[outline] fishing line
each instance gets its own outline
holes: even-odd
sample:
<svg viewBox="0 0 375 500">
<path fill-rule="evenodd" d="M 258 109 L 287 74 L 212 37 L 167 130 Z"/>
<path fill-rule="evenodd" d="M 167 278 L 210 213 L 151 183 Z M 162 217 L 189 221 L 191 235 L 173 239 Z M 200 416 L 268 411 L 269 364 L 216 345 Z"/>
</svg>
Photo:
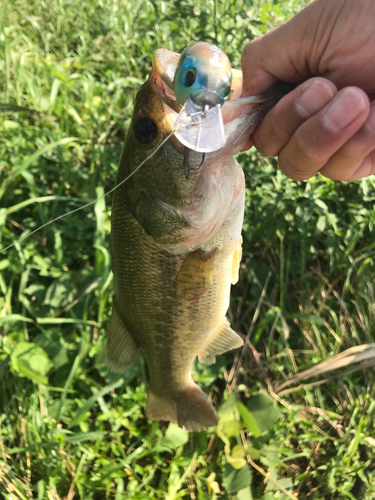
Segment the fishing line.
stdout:
<svg viewBox="0 0 375 500">
<path fill-rule="evenodd" d="M 118 184 L 108 192 L 92 201 L 87 203 L 84 205 L 66 213 L 61 215 L 42 225 L 37 228 L 25 236 L 21 236 L 18 240 L 9 245 L 3 249 L 0 250 L 0 254 L 4 253 L 9 249 L 15 246 L 16 244 L 21 243 L 26 239 L 42 229 L 68 216 L 95 204 L 100 200 L 106 197 L 111 194 L 120 187 L 127 181 L 150 159 L 154 156 L 157 152 L 169 139 L 178 129 L 182 124 L 178 124 L 156 148 L 151 154 L 147 157 L 125 178 Z"/>
</svg>

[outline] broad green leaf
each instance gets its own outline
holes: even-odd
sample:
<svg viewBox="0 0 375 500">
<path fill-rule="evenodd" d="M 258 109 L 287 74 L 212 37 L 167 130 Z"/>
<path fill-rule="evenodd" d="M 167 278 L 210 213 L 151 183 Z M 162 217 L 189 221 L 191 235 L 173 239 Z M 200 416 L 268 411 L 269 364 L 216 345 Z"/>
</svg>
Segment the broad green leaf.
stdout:
<svg viewBox="0 0 375 500">
<path fill-rule="evenodd" d="M 230 456 L 227 452 L 226 457 L 226 458 L 229 464 L 236 469 L 240 469 L 246 465 L 246 461 L 245 459 L 246 453 L 245 449 L 242 445 L 238 444 L 231 449 Z"/>
<path fill-rule="evenodd" d="M 9 266 L 10 263 L 8 259 L 4 259 L 0 260 L 0 271 L 1 271 L 5 269 Z"/>
<path fill-rule="evenodd" d="M 208 492 L 209 494 L 213 492 L 213 493 L 218 494 L 220 493 L 220 487 L 217 481 L 215 481 L 216 477 L 216 473 L 212 472 L 206 480 Z"/>
<path fill-rule="evenodd" d="M 261 454 L 261 450 L 253 447 L 251 446 L 249 446 L 247 450 L 248 453 L 253 460 L 257 460 L 260 456 Z"/>
<path fill-rule="evenodd" d="M 239 402 L 237 402 L 237 408 L 242 420 L 242 421 L 247 429 L 252 432 L 252 433 L 255 437 L 259 437 L 261 434 L 261 432 L 256 420 L 250 412 L 243 403 Z"/>
<path fill-rule="evenodd" d="M 222 404 L 218 410 L 218 415 L 221 416 L 229 412 L 233 412 L 235 410 L 236 406 L 237 403 L 235 394 L 231 394 L 226 401 Z"/>
<path fill-rule="evenodd" d="M 67 351 L 65 347 L 61 342 L 61 336 L 56 330 L 51 332 L 47 332 L 38 335 L 34 338 L 34 342 L 40 347 L 45 350 L 48 355 L 53 361 L 55 370 L 64 365 L 68 362 L 68 358 Z"/>
<path fill-rule="evenodd" d="M 267 488 L 269 492 L 270 497 L 266 497 L 275 500 L 275 496 L 277 496 L 278 500 L 287 500 L 288 498 L 277 486 L 270 482 L 267 483 Z M 277 479 L 277 482 L 283 487 L 287 490 L 289 490 L 292 494 L 293 490 L 293 479 L 290 477 L 286 477 L 288 478 L 283 478 Z"/>
<path fill-rule="evenodd" d="M 263 464 L 269 467 L 275 466 L 278 462 L 278 448 L 276 445 L 272 444 L 272 445 L 264 445 L 261 451 L 261 460 Z"/>
<path fill-rule="evenodd" d="M 227 436 L 232 437 L 236 436 L 240 433 L 242 429 L 242 425 L 241 424 L 238 420 L 234 419 L 226 422 L 222 425 L 222 430 Z"/>
<path fill-rule="evenodd" d="M 25 342 L 19 342 L 16 346 L 10 357 L 11 361 L 11 367 L 12 371 L 16 372 L 22 377 L 26 377 L 36 382 L 43 384 L 47 384 L 48 380 L 46 376 L 51 366 L 51 362 L 46 353 L 42 348 L 33 343 Z"/>
<path fill-rule="evenodd" d="M 246 454 L 245 448 L 241 445 L 235 445 L 232 449 L 230 455 L 231 456 L 227 456 L 227 460 L 235 469 L 239 469 L 245 466 L 246 462 L 245 458 Z"/>
<path fill-rule="evenodd" d="M 247 407 L 250 412 L 255 420 L 261 432 L 263 432 L 271 430 L 276 422 L 280 419 L 282 415 L 280 411 L 274 403 L 270 397 L 263 394 L 256 394 L 251 397 L 248 402 Z"/>
<path fill-rule="evenodd" d="M 236 500 L 253 500 L 253 497 L 252 492 L 250 487 L 247 487 L 237 492 L 236 496 Z"/>
<path fill-rule="evenodd" d="M 73 280 L 71 273 L 65 273 L 58 279 L 54 280 L 48 289 L 46 295 L 44 303 L 54 308 L 59 308 L 63 307 L 72 302 L 78 293 L 77 289 Z"/>
<path fill-rule="evenodd" d="M 225 489 L 228 493 L 235 493 L 242 490 L 247 487 L 251 485 L 251 473 L 247 465 L 239 469 L 233 468 L 230 464 L 226 464 L 225 469 L 223 481 L 223 485 Z"/>
<path fill-rule="evenodd" d="M 245 459 L 236 457 L 227 456 L 227 461 L 233 468 L 237 470 L 242 468 L 247 465 L 245 464 L 247 463 Z"/>
<path fill-rule="evenodd" d="M 5 130 L 12 130 L 16 129 L 20 127 L 20 124 L 17 122 L 10 120 L 4 120 L 2 124 Z"/>
<path fill-rule="evenodd" d="M 189 439 L 189 434 L 186 430 L 181 428 L 176 424 L 170 423 L 166 431 L 165 435 L 160 439 L 159 444 L 168 448 L 174 449 L 179 447 L 187 443 Z"/>
</svg>

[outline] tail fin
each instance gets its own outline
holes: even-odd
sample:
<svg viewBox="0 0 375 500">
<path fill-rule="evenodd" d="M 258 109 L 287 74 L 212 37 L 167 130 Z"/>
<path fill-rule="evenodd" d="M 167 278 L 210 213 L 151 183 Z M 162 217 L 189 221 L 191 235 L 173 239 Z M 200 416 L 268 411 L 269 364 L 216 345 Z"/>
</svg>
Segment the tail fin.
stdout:
<svg viewBox="0 0 375 500">
<path fill-rule="evenodd" d="M 207 427 L 217 425 L 218 418 L 215 410 L 205 394 L 193 381 L 190 386 L 186 389 L 170 396 L 160 395 L 150 390 L 146 408 L 146 416 L 151 420 L 164 420 L 176 423 L 181 427 L 183 426 L 189 431 L 199 431 L 203 430 Z"/>
</svg>

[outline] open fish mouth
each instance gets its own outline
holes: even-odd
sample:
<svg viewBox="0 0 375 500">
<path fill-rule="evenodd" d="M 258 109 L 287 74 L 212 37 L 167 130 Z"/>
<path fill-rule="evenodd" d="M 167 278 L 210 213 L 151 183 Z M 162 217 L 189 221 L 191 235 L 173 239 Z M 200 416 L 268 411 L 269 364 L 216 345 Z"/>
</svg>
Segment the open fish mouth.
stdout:
<svg viewBox="0 0 375 500">
<path fill-rule="evenodd" d="M 232 82 L 231 91 L 225 104 L 221 107 L 221 111 L 225 129 L 226 143 L 221 152 L 230 155 L 234 155 L 244 147 L 249 137 L 257 127 L 264 116 L 282 97 L 292 89 L 291 85 L 282 82 L 259 94 L 247 97 L 241 97 L 243 79 L 241 70 L 232 69 Z M 150 76 L 154 90 L 161 96 L 164 104 L 164 128 L 167 133 L 171 133 L 182 106 L 176 99 L 173 89 L 173 81 L 180 55 L 166 49 L 158 49 L 154 56 L 152 70 Z"/>
</svg>

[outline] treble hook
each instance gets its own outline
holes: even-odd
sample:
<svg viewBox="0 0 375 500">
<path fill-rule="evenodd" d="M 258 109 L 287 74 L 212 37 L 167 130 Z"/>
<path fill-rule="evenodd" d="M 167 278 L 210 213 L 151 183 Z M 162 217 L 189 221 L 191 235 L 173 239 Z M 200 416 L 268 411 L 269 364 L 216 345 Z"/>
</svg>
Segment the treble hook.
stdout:
<svg viewBox="0 0 375 500">
<path fill-rule="evenodd" d="M 186 180 L 188 180 L 190 175 L 190 171 L 194 170 L 195 171 L 201 168 L 204 163 L 205 159 L 205 153 L 202 153 L 202 159 L 200 163 L 195 167 L 191 167 L 189 163 L 189 157 L 191 150 L 185 146 L 184 149 L 183 162 L 181 166 L 177 167 L 172 167 L 168 162 L 166 156 L 165 150 L 164 148 L 165 161 L 167 166 L 172 170 L 179 170 L 184 169 L 184 172 Z"/>
</svg>

